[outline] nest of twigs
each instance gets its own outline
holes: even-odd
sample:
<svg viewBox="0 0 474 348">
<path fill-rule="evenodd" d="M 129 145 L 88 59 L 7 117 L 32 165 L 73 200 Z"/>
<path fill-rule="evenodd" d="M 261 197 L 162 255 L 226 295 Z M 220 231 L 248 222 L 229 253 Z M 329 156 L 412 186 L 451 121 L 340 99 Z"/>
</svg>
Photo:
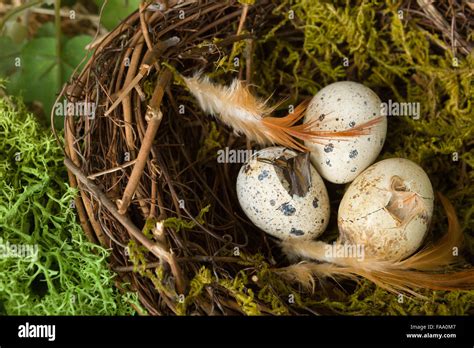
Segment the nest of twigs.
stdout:
<svg viewBox="0 0 474 348">
<path fill-rule="evenodd" d="M 239 212 L 234 182 L 241 164 L 217 164 L 215 151 L 207 154 L 200 150 L 216 122 L 200 111 L 186 89 L 173 81 L 173 68 L 185 75 L 193 75 L 197 70 L 212 71 L 224 51 L 231 51 L 237 41 L 247 40 L 248 45 L 257 31 L 265 30 L 265 23 L 274 5 L 269 3 L 245 9 L 239 2 L 189 1 L 169 1 L 169 9 L 162 11 L 148 11 L 144 8 L 132 15 L 100 42 L 84 70 L 68 87 L 67 96 L 70 102 L 82 101 L 95 103 L 97 107 L 94 118 L 67 117 L 65 127 L 66 153 L 76 169 L 70 171 L 71 185 L 80 187 L 80 195 L 76 201 L 77 211 L 86 234 L 92 240 L 112 250 L 110 265 L 119 273 L 121 281 L 131 283 L 133 290 L 138 291 L 141 303 L 152 314 L 173 314 L 189 295 L 192 281 L 203 265 L 212 272 L 212 278 L 232 280 L 245 265 L 241 255 L 271 255 L 272 244 Z M 192 303 L 186 303 L 186 314 L 221 314 L 242 313 L 241 307 L 225 287 L 212 280 Z M 231 130 L 217 125 L 218 132 L 232 148 L 247 148 L 245 138 L 235 136 Z M 241 19 L 254 33 L 237 33 L 234 24 Z"/>
<path fill-rule="evenodd" d="M 279 4 L 263 1 L 256 6 L 243 5 L 236 1 L 218 1 L 170 0 L 159 9 L 144 5 L 102 40 L 95 44 L 94 53 L 82 71 L 72 80 L 62 94 L 72 103 L 87 102 L 96 104 L 95 117 L 65 117 L 65 150 L 70 183 L 80 191 L 75 203 L 82 226 L 89 239 L 111 250 L 110 265 L 118 274 L 118 287 L 127 282 L 138 295 L 143 306 L 151 315 L 182 314 L 218 315 L 260 313 L 285 314 L 315 313 L 311 308 L 291 306 L 287 295 L 300 293 L 302 289 L 282 281 L 274 270 L 287 264 L 275 241 L 253 226 L 240 210 L 235 190 L 235 181 L 241 164 L 217 163 L 215 150 L 206 151 L 206 142 L 218 133 L 221 143 L 234 149 L 249 149 L 252 145 L 201 111 L 187 89 L 180 83 L 176 71 L 185 76 L 192 76 L 196 71 L 213 72 L 223 56 L 231 57 L 237 45 L 246 45 L 240 62 L 229 76 L 252 82 L 252 59 L 258 37 L 272 30 L 276 21 L 271 11 Z M 329 280 L 324 289 L 326 294 L 334 293 L 338 287 Z M 249 285 L 241 286 L 242 276 Z M 284 40 L 292 35 L 281 35 Z"/>
</svg>

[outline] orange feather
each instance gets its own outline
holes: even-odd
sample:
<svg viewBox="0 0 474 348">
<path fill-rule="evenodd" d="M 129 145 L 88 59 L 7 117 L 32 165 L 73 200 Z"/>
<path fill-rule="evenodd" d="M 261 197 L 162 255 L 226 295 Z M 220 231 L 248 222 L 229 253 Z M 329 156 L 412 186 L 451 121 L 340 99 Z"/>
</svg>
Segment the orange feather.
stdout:
<svg viewBox="0 0 474 348">
<path fill-rule="evenodd" d="M 403 260 L 396 261 L 371 258 L 366 258 L 359 260 L 353 257 L 328 257 L 325 252 L 325 243 L 316 241 L 306 242 L 289 240 L 282 242 L 283 249 L 289 256 L 315 260 L 320 262 L 304 261 L 275 271 L 288 279 L 297 281 L 308 287 L 314 287 L 315 278 L 325 278 L 323 277 L 356 279 L 363 277 L 373 282 L 380 287 L 392 292 L 407 294 L 420 297 L 419 290 L 424 288 L 438 290 L 461 290 L 474 289 L 474 267 L 462 269 L 462 260 L 453 250 L 461 247 L 462 237 L 461 229 L 453 207 L 447 198 L 439 194 L 439 198 L 446 211 L 449 224 L 447 233 L 435 243 L 428 245 L 413 255 Z"/>
<path fill-rule="evenodd" d="M 304 152 L 309 150 L 298 140 L 309 140 L 320 143 L 324 141 L 330 141 L 336 138 L 352 137 L 371 133 L 370 129 L 382 120 L 382 116 L 353 128 L 337 132 L 312 130 L 316 127 L 314 122 L 297 124 L 304 116 L 310 100 L 305 100 L 295 108 L 293 112 L 284 117 L 275 117 L 271 115 L 277 106 L 268 106 L 267 101 L 255 97 L 244 83 L 236 79 L 228 87 L 212 83 L 208 77 L 203 77 L 198 74 L 190 78 L 182 77 L 190 91 L 195 97 L 204 111 L 218 118 L 227 125 L 231 127 L 239 134 L 243 134 L 251 140 L 255 141 L 261 145 L 276 144 Z"/>
</svg>

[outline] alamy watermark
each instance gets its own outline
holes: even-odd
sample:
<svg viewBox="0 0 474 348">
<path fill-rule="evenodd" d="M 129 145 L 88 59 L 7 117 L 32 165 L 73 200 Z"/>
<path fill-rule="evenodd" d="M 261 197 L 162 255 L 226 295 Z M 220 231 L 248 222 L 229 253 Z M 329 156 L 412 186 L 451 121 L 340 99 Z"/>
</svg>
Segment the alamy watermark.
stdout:
<svg viewBox="0 0 474 348">
<path fill-rule="evenodd" d="M 393 101 L 389 98 L 388 102 L 382 102 L 380 106 L 381 108 L 381 116 L 406 116 L 411 117 L 415 120 L 418 120 L 420 117 L 420 102 L 399 102 Z"/>
<path fill-rule="evenodd" d="M 68 116 L 87 117 L 91 119 L 95 118 L 96 107 L 96 103 L 83 101 L 79 102 L 71 102 L 64 100 L 62 102 L 58 102 L 54 104 L 54 112 L 55 116 L 63 117 Z"/>
<path fill-rule="evenodd" d="M 256 150 L 238 149 L 229 149 L 229 147 L 225 147 L 224 149 L 219 149 L 217 152 L 218 157 L 217 158 L 217 163 L 247 163 L 252 156 L 258 151 Z"/>
<path fill-rule="evenodd" d="M 31 324 L 27 321 L 26 323 L 18 326 L 18 338 L 45 338 L 49 341 L 55 341 L 56 333 L 56 324 L 46 324 L 42 325 L 38 324 Z"/>
<path fill-rule="evenodd" d="M 2 237 L 0 237 L 0 258 L 20 258 L 33 261 L 37 261 L 38 257 L 38 245 L 26 244 L 12 244 L 8 241 L 4 241 Z"/>
<path fill-rule="evenodd" d="M 340 258 L 354 258 L 358 261 L 363 261 L 365 257 L 365 252 L 364 245 L 358 244 L 344 244 L 334 243 L 325 245 L 325 256 L 327 259 Z"/>
</svg>

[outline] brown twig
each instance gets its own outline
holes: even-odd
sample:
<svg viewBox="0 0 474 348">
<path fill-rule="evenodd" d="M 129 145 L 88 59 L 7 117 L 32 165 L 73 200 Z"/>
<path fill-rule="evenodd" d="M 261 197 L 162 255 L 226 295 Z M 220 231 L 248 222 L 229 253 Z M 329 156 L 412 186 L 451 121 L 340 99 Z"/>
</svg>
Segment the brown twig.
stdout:
<svg viewBox="0 0 474 348">
<path fill-rule="evenodd" d="M 91 180 L 101 176 L 104 175 L 112 173 L 117 171 L 122 170 L 136 163 L 137 159 L 133 160 L 116 167 L 101 171 L 87 176 L 87 178 Z"/>
<path fill-rule="evenodd" d="M 214 71 L 216 60 L 229 53 L 235 43 L 258 37 L 258 29 L 246 34 L 244 28 L 258 28 L 274 6 L 269 3 L 261 6 L 243 6 L 236 1 L 218 2 L 203 0 L 171 1 L 165 9 L 150 5 L 133 14 L 101 41 L 82 72 L 68 86 L 70 100 L 95 102 L 97 106 L 96 119 L 77 118 L 68 120 L 66 130 L 67 156 L 76 164 L 76 171 L 69 170 L 72 182 L 76 180 L 86 212 L 81 219 L 81 224 L 88 223 L 90 232 L 112 251 L 110 263 L 118 266 L 120 281 L 128 282 L 137 293 L 143 306 L 151 315 L 178 314 L 176 294 L 185 294 L 187 282 L 204 266 L 218 279 L 229 279 L 242 270 L 255 274 L 258 264 L 235 255 L 238 250 L 244 255 L 271 255 L 272 241 L 262 244 L 262 233 L 241 216 L 233 183 L 240 165 L 216 163 L 214 149 L 198 158 L 197 154 L 210 135 L 212 119 L 203 115 L 186 90 L 178 84 L 169 83 L 173 74 L 162 63 L 167 63 L 187 77 L 197 70 Z M 242 310 L 232 294 L 213 285 L 188 303 L 187 314 L 240 314 Z M 151 252 L 145 265 L 147 273 L 131 272 L 130 260 L 124 249 L 131 237 Z M 184 229 L 169 227 L 153 232 L 154 239 L 145 238 L 140 230 L 150 218 L 188 223 Z M 217 123 L 219 143 L 238 148 L 245 148 L 245 139 L 232 136 L 230 130 Z M 252 44 L 247 41 L 245 69 L 240 72 L 250 81 L 252 73 Z M 163 270 L 172 274 L 157 281 L 150 271 L 161 264 Z M 203 207 L 210 204 L 210 210 L 200 219 L 196 218 Z M 156 131 L 155 117 L 161 110 L 164 115 Z M 255 299 L 261 312 L 269 311 L 263 301 Z M 151 82 L 155 84 L 150 100 L 144 102 L 143 94 L 148 97 Z M 124 66 L 124 58 L 129 58 L 130 65 Z M 220 71 L 215 71 L 218 79 L 224 76 Z M 125 196 L 125 204 L 115 204 Z M 86 180 L 87 173 L 94 181 Z"/>
<path fill-rule="evenodd" d="M 139 6 L 140 21 L 141 29 L 144 38 L 149 51 L 153 49 L 153 45 L 149 35 L 147 23 L 145 17 L 145 11 L 149 4 L 144 4 L 142 1 Z"/>
<path fill-rule="evenodd" d="M 176 261 L 181 263 L 188 262 L 202 262 L 211 263 L 215 262 L 234 263 L 241 262 L 242 259 L 235 257 L 222 257 L 202 256 L 198 256 L 177 258 Z M 117 272 L 133 272 L 135 265 L 129 266 L 119 266 L 112 268 Z M 145 269 L 146 268 L 155 268 L 160 266 L 160 262 L 151 262 L 146 265 Z"/>
<path fill-rule="evenodd" d="M 65 158 L 64 163 L 68 169 L 72 172 L 81 183 L 85 185 L 90 192 L 92 192 L 99 202 L 125 227 L 127 231 L 153 254 L 169 264 L 172 272 L 176 279 L 177 288 L 181 293 L 184 292 L 185 286 L 181 269 L 177 263 L 173 252 L 167 251 L 164 245 L 163 245 L 157 241 L 153 242 L 144 235 L 133 223 L 129 218 L 119 212 L 113 202 L 91 181 L 79 170 L 69 158 Z"/>
<path fill-rule="evenodd" d="M 133 169 L 123 194 L 122 199 L 117 201 L 117 205 L 119 206 L 119 213 L 124 214 L 126 213 L 140 180 L 148 158 L 155 137 L 162 119 L 162 115 L 161 111 L 152 111 L 150 119 L 148 121 L 148 126 Z"/>
<path fill-rule="evenodd" d="M 119 213 L 114 203 L 100 190 L 98 186 L 88 179 L 74 163 L 69 158 L 65 158 L 64 163 L 66 166 L 91 193 L 93 193 L 97 200 L 125 227 L 128 232 L 156 256 L 164 261 L 168 262 L 170 255 L 163 246 L 155 242 L 150 241 L 133 223 L 129 218 Z"/>
<path fill-rule="evenodd" d="M 439 12 L 433 4 L 433 1 L 429 0 L 417 0 L 418 4 L 423 11 L 438 28 L 442 33 L 445 36 L 451 40 L 451 44 L 452 50 L 454 57 L 456 54 L 456 49 L 459 48 L 464 54 L 469 55 L 472 49 L 471 45 L 466 41 L 455 31 L 454 26 L 454 22 L 455 18 L 453 15 L 453 21 L 451 26 Z"/>
</svg>

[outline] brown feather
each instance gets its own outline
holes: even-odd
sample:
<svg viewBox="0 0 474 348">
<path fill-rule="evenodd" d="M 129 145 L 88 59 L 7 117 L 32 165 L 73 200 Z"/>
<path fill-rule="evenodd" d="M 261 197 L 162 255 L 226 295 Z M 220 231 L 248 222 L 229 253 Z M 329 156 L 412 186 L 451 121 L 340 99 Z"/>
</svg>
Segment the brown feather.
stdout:
<svg viewBox="0 0 474 348">
<path fill-rule="evenodd" d="M 313 121 L 296 125 L 304 116 L 310 100 L 305 100 L 295 108 L 293 112 L 284 117 L 277 117 L 271 116 L 277 106 L 267 106 L 268 100 L 263 100 L 253 96 L 247 86 L 237 79 L 228 87 L 212 83 L 207 77 L 198 74 L 190 78 L 182 77 L 188 88 L 198 101 L 204 111 L 217 117 L 227 125 L 231 127 L 239 134 L 243 134 L 251 140 L 255 141 L 261 145 L 276 144 L 304 152 L 308 151 L 307 147 L 297 140 L 310 140 L 317 143 L 334 140 L 336 138 L 345 138 L 369 134 L 372 127 L 381 121 L 382 117 L 377 118 L 353 128 L 336 132 L 314 130 L 315 125 Z"/>
<path fill-rule="evenodd" d="M 453 253 L 453 248 L 460 248 L 462 239 L 461 229 L 453 207 L 447 198 L 439 194 L 439 198 L 446 211 L 449 224 L 447 233 L 435 243 L 427 246 L 413 255 L 401 261 L 381 260 L 367 257 L 361 261 L 353 257 L 328 257 L 325 252 L 326 243 L 316 241 L 306 242 L 288 240 L 282 243 L 283 250 L 291 257 L 301 257 L 324 263 L 304 262 L 280 269 L 275 271 L 289 279 L 295 280 L 310 288 L 314 287 L 314 279 L 310 281 L 310 277 L 339 277 L 353 279 L 357 277 L 363 277 L 373 282 L 380 287 L 392 292 L 409 294 L 414 296 L 422 297 L 417 290 L 424 288 L 438 290 L 461 290 L 474 289 L 474 268 L 461 269 L 461 259 Z"/>
</svg>

